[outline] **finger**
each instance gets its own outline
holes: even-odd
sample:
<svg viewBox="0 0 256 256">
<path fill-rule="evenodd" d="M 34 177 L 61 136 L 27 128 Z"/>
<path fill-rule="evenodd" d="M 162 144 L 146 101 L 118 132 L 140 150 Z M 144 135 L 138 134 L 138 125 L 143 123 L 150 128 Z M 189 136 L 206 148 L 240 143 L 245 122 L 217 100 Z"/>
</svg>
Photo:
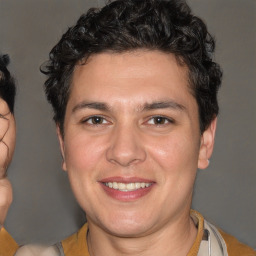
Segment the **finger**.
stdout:
<svg viewBox="0 0 256 256">
<path fill-rule="evenodd" d="M 7 213 L 12 201 L 13 197 L 12 193 L 12 189 L 11 184 L 7 178 L 0 180 L 0 226 L 2 226 L 5 220 Z"/>
<path fill-rule="evenodd" d="M 3 117 L 4 116 L 9 113 L 10 113 L 10 111 L 7 102 L 6 104 L 6 100 L 5 102 L 1 97 L 0 99 L 0 113 Z"/>
<path fill-rule="evenodd" d="M 2 141 L 5 135 L 8 130 L 9 126 L 9 122 L 8 117 L 4 116 L 1 113 L 0 115 L 0 141 Z"/>
<path fill-rule="evenodd" d="M 0 179 L 4 177 L 6 174 L 8 154 L 8 147 L 6 143 L 4 142 L 4 138 L 8 131 L 9 127 L 9 117 L 11 116 L 9 112 L 9 109 L 6 102 L 1 99 L 0 100 Z"/>
<path fill-rule="evenodd" d="M 9 150 L 6 144 L 2 141 L 0 143 L 0 179 L 5 177 L 6 173 L 8 158 L 9 153 L 8 152 Z"/>
</svg>

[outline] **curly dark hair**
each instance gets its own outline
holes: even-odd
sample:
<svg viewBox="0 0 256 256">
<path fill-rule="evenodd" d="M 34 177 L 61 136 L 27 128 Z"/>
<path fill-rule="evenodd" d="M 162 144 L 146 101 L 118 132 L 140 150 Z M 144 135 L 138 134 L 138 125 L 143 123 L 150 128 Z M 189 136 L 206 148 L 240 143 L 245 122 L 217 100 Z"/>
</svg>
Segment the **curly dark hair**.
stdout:
<svg viewBox="0 0 256 256">
<path fill-rule="evenodd" d="M 0 98 L 2 98 L 7 103 L 9 108 L 12 114 L 14 111 L 14 103 L 16 91 L 15 83 L 13 78 L 7 68 L 7 66 L 9 63 L 9 56 L 5 54 L 6 55 L 0 55 Z"/>
<path fill-rule="evenodd" d="M 162 52 L 175 54 L 181 65 L 187 65 L 189 72 L 189 84 L 193 95 L 197 101 L 199 109 L 200 125 L 201 132 L 203 132 L 217 115 L 219 110 L 217 99 L 217 93 L 221 83 L 222 73 L 218 64 L 213 61 L 213 55 L 215 44 L 213 37 L 208 32 L 205 23 L 199 18 L 193 15 L 190 8 L 184 1 L 172 0 L 167 1 L 161 0 L 119 0 L 111 2 L 102 8 L 92 8 L 85 14 L 80 17 L 75 26 L 69 28 L 55 47 L 51 50 L 48 63 L 40 70 L 49 77 L 45 83 L 45 90 L 48 101 L 52 104 L 54 112 L 54 120 L 60 127 L 63 135 L 63 126 L 67 102 L 70 94 L 72 75 L 75 65 L 82 60 L 84 64 L 91 55 L 104 52 L 111 52 L 120 53 L 139 49 L 158 50 Z"/>
</svg>

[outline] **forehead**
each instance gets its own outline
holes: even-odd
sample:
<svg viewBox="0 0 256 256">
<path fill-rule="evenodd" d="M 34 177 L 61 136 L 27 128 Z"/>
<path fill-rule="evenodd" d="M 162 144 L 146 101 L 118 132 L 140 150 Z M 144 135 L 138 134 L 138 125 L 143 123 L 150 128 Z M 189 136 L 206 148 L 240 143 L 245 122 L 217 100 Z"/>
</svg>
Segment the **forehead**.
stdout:
<svg viewBox="0 0 256 256">
<path fill-rule="evenodd" d="M 84 97 L 85 95 L 90 96 L 104 97 L 106 99 L 107 94 L 118 94 L 120 97 L 129 95 L 132 96 L 131 92 L 138 93 L 145 93 L 152 96 L 168 90 L 172 94 L 186 94 L 190 92 L 190 89 L 188 77 L 188 70 L 186 66 L 179 63 L 174 55 L 165 53 L 158 51 L 154 51 L 138 50 L 138 51 L 119 53 L 103 53 L 91 56 L 86 62 L 85 64 L 80 64 L 75 67 L 72 79 L 71 92 L 71 98 L 75 96 L 77 98 Z"/>
<path fill-rule="evenodd" d="M 186 66 L 179 63 L 174 55 L 156 51 L 138 50 L 138 51 L 119 53 L 103 53 L 91 56 L 85 64 L 76 65 L 73 75 L 71 90 L 68 105 L 76 105 L 82 102 L 103 102 L 118 109 L 122 106 L 134 108 L 138 108 L 148 103 L 157 102 L 163 102 L 172 101 L 189 108 L 189 103 L 195 99 L 190 92 L 191 91 L 188 80 L 188 71 Z"/>
<path fill-rule="evenodd" d="M 141 49 L 132 51 L 120 53 L 110 52 L 106 52 L 98 54 L 94 54 L 89 57 L 86 61 L 81 60 L 75 67 L 73 75 L 73 80 L 85 72 L 90 73 L 93 71 L 93 74 L 104 73 L 104 75 L 114 75 L 117 77 L 129 78 L 132 74 L 134 78 L 146 78 L 151 75 L 163 73 L 166 75 L 177 76 L 181 76 L 185 75 L 186 80 L 188 79 L 187 72 L 188 74 L 188 69 L 186 65 L 180 60 L 180 58 L 171 53 L 165 53 L 161 51 L 155 50 L 145 50 Z"/>
</svg>

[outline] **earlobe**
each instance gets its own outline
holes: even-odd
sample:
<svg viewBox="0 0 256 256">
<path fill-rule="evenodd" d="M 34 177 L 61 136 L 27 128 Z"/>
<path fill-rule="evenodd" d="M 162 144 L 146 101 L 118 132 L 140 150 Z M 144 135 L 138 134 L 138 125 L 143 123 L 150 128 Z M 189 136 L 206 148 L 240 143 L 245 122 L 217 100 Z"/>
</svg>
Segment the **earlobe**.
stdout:
<svg viewBox="0 0 256 256">
<path fill-rule="evenodd" d="M 61 133 L 59 125 L 56 125 L 56 130 L 59 142 L 60 148 L 61 153 L 63 161 L 62 165 L 62 169 L 65 171 L 67 170 L 66 166 L 65 157 L 65 147 L 62 134 Z"/>
<path fill-rule="evenodd" d="M 217 123 L 217 119 L 216 116 L 209 126 L 203 133 L 201 136 L 201 141 L 199 153 L 198 166 L 199 169 L 204 169 L 208 167 L 209 165 L 209 160 L 212 154 L 214 146 L 215 136 L 216 129 Z"/>
</svg>

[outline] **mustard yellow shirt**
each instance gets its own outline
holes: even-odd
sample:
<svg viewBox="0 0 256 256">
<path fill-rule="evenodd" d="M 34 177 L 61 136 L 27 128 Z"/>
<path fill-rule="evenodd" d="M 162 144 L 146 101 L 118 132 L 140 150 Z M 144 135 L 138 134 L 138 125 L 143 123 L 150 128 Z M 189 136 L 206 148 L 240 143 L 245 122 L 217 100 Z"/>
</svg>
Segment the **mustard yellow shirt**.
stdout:
<svg viewBox="0 0 256 256">
<path fill-rule="evenodd" d="M 88 227 L 86 223 L 78 232 L 74 234 L 62 241 L 62 245 L 65 256 L 90 256 L 88 250 L 86 238 Z M 225 242 L 227 250 L 229 256 L 256 256 L 256 251 L 248 246 L 241 243 L 235 238 L 232 236 L 227 234 L 220 230 L 218 230 Z M 14 255 L 18 248 L 18 245 L 3 227 L 0 232 L 0 256 L 14 256 Z M 201 214 L 191 209 L 191 215 L 195 222 L 197 226 L 198 231 L 196 239 L 187 256 L 197 256 L 203 236 L 204 230 L 204 219 Z"/>
<path fill-rule="evenodd" d="M 0 231 L 0 256 L 13 256 L 18 249 L 19 247 L 17 243 L 14 240 L 7 232 L 4 228 L 1 228 Z"/>
<path fill-rule="evenodd" d="M 79 231 L 66 239 L 62 241 L 62 244 L 65 256 L 90 256 L 88 250 L 86 236 L 88 227 L 86 223 Z M 256 252 L 248 246 L 241 243 L 234 237 L 227 234 L 220 230 L 219 230 L 225 242 L 227 247 L 227 251 L 229 256 L 256 256 Z M 198 231 L 196 239 L 187 256 L 197 256 L 203 236 L 204 230 L 204 219 L 202 215 L 196 211 L 191 210 L 191 217 L 196 221 Z"/>
</svg>

